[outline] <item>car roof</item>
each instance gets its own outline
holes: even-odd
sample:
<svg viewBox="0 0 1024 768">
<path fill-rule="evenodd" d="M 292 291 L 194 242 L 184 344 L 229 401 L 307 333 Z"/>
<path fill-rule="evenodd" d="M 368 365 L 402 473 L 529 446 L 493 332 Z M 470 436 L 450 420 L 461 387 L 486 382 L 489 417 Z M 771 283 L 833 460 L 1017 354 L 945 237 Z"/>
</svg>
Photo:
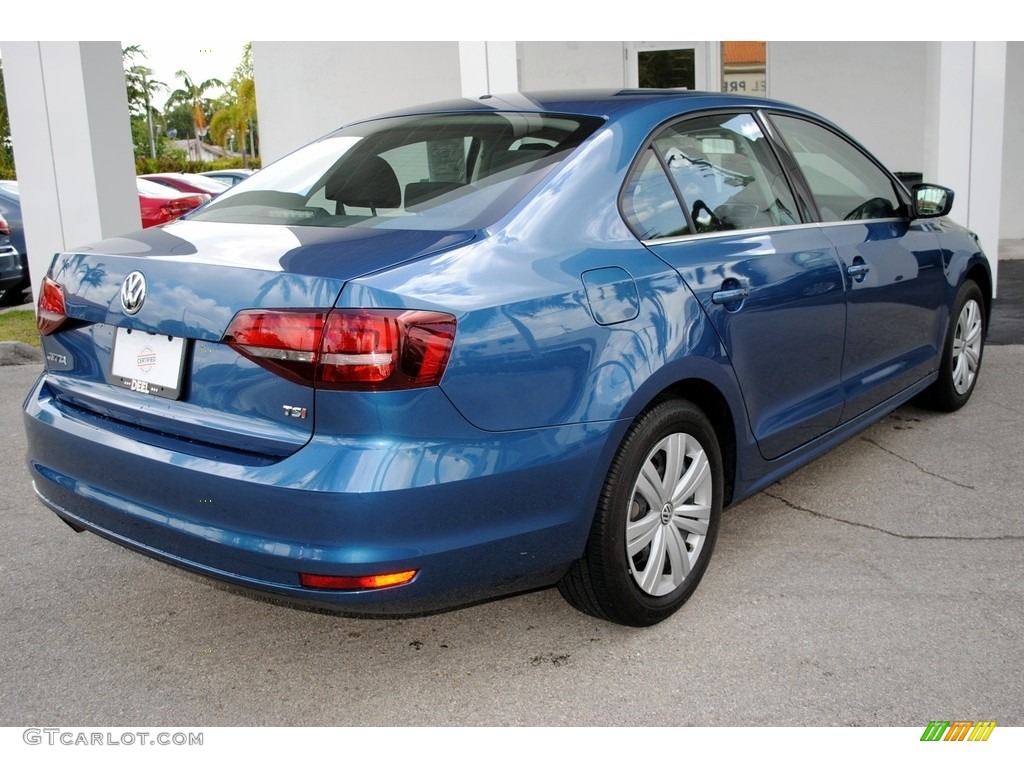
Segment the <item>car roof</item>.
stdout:
<svg viewBox="0 0 1024 768">
<path fill-rule="evenodd" d="M 583 89 L 483 95 L 475 99 L 466 98 L 425 104 L 410 108 L 392 111 L 376 117 L 423 114 L 439 114 L 457 112 L 541 112 L 586 115 L 611 119 L 624 117 L 632 113 L 677 114 L 715 109 L 781 109 L 813 115 L 806 110 L 784 102 L 749 96 L 677 89 Z"/>
</svg>

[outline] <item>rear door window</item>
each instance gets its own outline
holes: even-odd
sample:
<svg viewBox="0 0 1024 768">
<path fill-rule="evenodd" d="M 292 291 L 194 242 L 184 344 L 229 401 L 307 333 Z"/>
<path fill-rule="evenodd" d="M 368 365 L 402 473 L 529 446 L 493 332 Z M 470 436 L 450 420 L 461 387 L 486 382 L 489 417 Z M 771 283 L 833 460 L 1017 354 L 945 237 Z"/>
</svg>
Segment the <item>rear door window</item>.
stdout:
<svg viewBox="0 0 1024 768">
<path fill-rule="evenodd" d="M 690 232 L 703 233 L 791 225 L 799 222 L 795 200 L 779 164 L 756 120 L 749 114 L 714 114 L 687 119 L 666 128 L 657 134 L 642 157 L 627 184 L 623 198 L 623 212 L 637 236 L 646 239 L 686 234 L 678 226 L 680 218 L 687 220 Z"/>
</svg>

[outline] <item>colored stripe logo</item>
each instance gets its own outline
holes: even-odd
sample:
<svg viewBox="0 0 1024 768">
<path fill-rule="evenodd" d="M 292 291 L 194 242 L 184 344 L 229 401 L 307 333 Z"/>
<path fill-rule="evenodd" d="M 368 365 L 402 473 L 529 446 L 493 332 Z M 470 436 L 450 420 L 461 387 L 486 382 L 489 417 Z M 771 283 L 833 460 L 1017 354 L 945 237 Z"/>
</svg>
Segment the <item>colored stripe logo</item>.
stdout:
<svg viewBox="0 0 1024 768">
<path fill-rule="evenodd" d="M 997 724 L 997 721 L 930 721 L 919 740 L 924 741 L 987 741 Z"/>
</svg>

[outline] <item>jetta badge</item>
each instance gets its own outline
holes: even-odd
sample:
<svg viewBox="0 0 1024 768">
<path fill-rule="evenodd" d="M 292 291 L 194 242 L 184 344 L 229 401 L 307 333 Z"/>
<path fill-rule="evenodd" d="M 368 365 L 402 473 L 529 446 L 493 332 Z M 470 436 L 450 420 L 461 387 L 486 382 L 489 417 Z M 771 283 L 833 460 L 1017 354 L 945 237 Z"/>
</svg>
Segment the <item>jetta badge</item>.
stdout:
<svg viewBox="0 0 1024 768">
<path fill-rule="evenodd" d="M 140 271 L 136 271 L 129 274 L 125 279 L 122 285 L 120 294 L 122 307 L 127 314 L 132 315 L 136 314 L 141 308 L 146 298 L 146 283 L 144 275 Z"/>
</svg>

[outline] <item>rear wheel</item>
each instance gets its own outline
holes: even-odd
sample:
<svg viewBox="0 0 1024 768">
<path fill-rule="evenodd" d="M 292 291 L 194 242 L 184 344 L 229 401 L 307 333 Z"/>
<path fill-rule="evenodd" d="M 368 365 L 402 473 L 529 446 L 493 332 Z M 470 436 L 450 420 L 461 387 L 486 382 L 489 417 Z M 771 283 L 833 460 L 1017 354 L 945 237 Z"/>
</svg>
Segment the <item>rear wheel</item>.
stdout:
<svg viewBox="0 0 1024 768">
<path fill-rule="evenodd" d="M 944 345 L 938 379 L 925 393 L 924 404 L 940 411 L 955 411 L 964 405 L 969 399 L 976 383 L 982 359 L 986 327 L 983 296 L 977 284 L 969 280 L 964 282 L 958 291 Z"/>
<path fill-rule="evenodd" d="M 578 610 L 610 621 L 631 626 L 650 626 L 663 620 L 680 608 L 695 590 L 707 566 L 717 534 L 723 495 L 723 473 L 719 446 L 712 424 L 697 407 L 685 400 L 664 400 L 653 405 L 634 422 L 618 451 L 606 478 L 585 552 L 558 585 L 563 596 Z"/>
</svg>

